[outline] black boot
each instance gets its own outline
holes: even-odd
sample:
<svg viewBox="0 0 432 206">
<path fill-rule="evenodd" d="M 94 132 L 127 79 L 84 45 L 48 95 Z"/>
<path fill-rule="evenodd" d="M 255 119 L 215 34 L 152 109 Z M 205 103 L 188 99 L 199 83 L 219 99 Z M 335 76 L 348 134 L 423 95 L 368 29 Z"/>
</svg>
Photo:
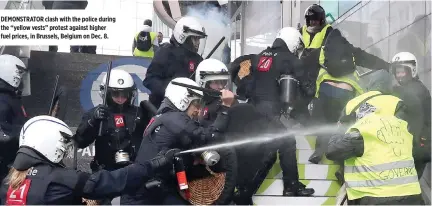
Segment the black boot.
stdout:
<svg viewBox="0 0 432 206">
<path fill-rule="evenodd" d="M 310 157 L 308 161 L 315 164 L 319 164 L 319 163 L 321 160 L 323 156 L 323 153 L 316 150 L 315 150 L 313 154 Z"/>
<path fill-rule="evenodd" d="M 298 181 L 294 181 L 286 184 L 284 184 L 284 187 L 283 196 L 309 196 L 313 195 L 315 191 L 314 190 L 313 188 L 306 188 L 306 186 L 302 183 Z"/>
<path fill-rule="evenodd" d="M 251 196 L 248 191 L 243 189 L 238 189 L 234 194 L 233 198 L 233 202 L 237 205 L 254 205 L 252 198 L 252 194 Z"/>
</svg>

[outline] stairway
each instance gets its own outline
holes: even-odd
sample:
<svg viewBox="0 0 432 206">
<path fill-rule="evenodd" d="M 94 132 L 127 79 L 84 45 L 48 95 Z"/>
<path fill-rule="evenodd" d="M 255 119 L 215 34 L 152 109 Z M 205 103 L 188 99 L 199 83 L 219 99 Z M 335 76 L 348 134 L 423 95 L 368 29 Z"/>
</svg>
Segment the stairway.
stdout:
<svg viewBox="0 0 432 206">
<path fill-rule="evenodd" d="M 283 187 L 282 176 L 282 172 L 279 163 L 279 158 L 273 166 L 263 183 L 253 198 L 254 204 L 259 205 L 336 205 L 336 196 L 341 186 L 336 180 L 335 173 L 340 167 L 333 162 L 324 157 L 320 164 L 312 164 L 307 160 L 314 151 L 315 147 L 316 137 L 312 136 L 296 136 L 297 146 L 297 156 L 299 176 L 300 181 L 308 187 L 316 189 L 313 197 L 286 197 L 282 196 Z"/>
</svg>

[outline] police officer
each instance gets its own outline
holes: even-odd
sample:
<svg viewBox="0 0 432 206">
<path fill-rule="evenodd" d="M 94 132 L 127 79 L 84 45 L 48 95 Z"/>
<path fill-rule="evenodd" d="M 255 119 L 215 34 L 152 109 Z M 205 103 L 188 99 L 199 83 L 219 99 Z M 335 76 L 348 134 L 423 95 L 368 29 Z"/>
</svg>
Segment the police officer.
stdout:
<svg viewBox="0 0 432 206">
<path fill-rule="evenodd" d="M 281 113 L 286 108 L 281 100 L 281 90 L 279 84 L 279 79 L 285 75 L 299 76 L 297 72 L 303 69 L 301 61 L 298 58 L 301 54 L 304 47 L 302 37 L 296 28 L 291 27 L 287 27 L 280 30 L 272 46 L 266 49 L 259 54 L 251 59 L 251 70 L 249 79 L 246 77 L 239 81 L 240 87 L 245 87 L 247 88 L 239 91 L 246 91 L 246 94 L 238 94 L 248 98 L 248 103 L 252 103 L 261 112 L 272 119 L 280 123 L 281 127 L 285 128 L 280 121 Z M 307 188 L 299 181 L 296 157 L 296 143 L 295 138 L 288 138 L 273 143 L 276 151 L 278 149 L 281 167 L 283 171 L 284 189 L 283 196 L 308 196 L 314 194 L 314 189 Z M 274 165 L 274 161 L 268 163 Z M 264 180 L 252 180 L 259 182 Z M 259 187 L 260 183 L 255 186 Z"/>
<path fill-rule="evenodd" d="M 102 170 L 92 175 L 86 173 L 65 168 L 61 162 L 71 148 L 73 142 L 72 137 L 72 132 L 68 126 L 62 121 L 54 117 L 42 115 L 32 118 L 26 122 L 21 131 L 20 140 L 20 147 L 14 161 L 8 177 L 4 181 L 0 189 L 0 198 L 2 205 L 77 205 L 82 204 L 82 197 L 86 198 L 95 199 L 105 197 L 113 197 L 131 191 L 136 190 L 156 172 L 160 170 L 164 170 L 171 165 L 175 151 L 163 152 L 143 164 L 132 164 L 121 169 L 110 172 L 105 170 Z"/>
<path fill-rule="evenodd" d="M 120 69 L 115 69 L 111 71 L 109 85 L 107 85 L 106 80 L 107 75 L 104 76 L 100 86 L 100 95 L 104 98 L 105 87 L 108 86 L 106 97 L 107 106 L 100 105 L 90 110 L 83 115 L 82 121 L 78 127 L 76 133 L 75 138 L 79 148 L 85 148 L 95 141 L 95 156 L 91 164 L 91 168 L 93 172 L 103 169 L 111 171 L 123 167 L 131 162 L 135 158 L 135 154 L 138 148 L 142 138 L 142 134 L 146 124 L 143 120 L 147 119 L 141 111 L 139 107 L 134 106 L 134 102 L 137 97 L 137 91 L 136 86 L 131 75 L 125 71 Z M 99 128 L 102 121 L 102 133 L 99 137 Z"/>
<path fill-rule="evenodd" d="M 348 102 L 340 119 L 341 129 L 349 127 L 345 134 L 333 136 L 330 141 L 326 155 L 328 159 L 336 161 L 344 161 L 344 177 L 347 188 L 347 193 L 349 204 L 364 205 L 379 205 L 384 204 L 389 205 L 393 204 L 416 205 L 423 204 L 420 186 L 418 179 L 413 156 L 413 135 L 409 130 L 411 122 L 405 121 L 407 115 L 407 108 L 401 99 L 389 94 L 391 90 L 391 78 L 387 71 L 382 71 L 385 75 L 381 78 L 373 78 L 368 92 L 356 97 Z M 397 174 L 393 171 L 404 171 Z"/>
<path fill-rule="evenodd" d="M 373 70 L 388 69 L 389 65 L 387 62 L 352 45 L 344 38 L 339 30 L 331 27 L 325 20 L 325 12 L 323 8 L 317 4 L 313 4 L 306 9 L 305 14 L 306 24 L 300 30 L 302 34 L 306 49 L 302 58 L 305 70 L 304 76 L 301 82 L 303 90 L 305 90 L 308 97 L 305 101 L 305 103 L 313 99 L 313 105 L 311 119 L 313 124 L 323 124 L 336 123 L 339 117 L 340 112 L 348 100 L 363 92 L 358 82 L 359 78 L 356 72 L 356 65 Z M 327 144 L 328 138 L 324 136 L 317 137 L 316 149 L 309 159 L 310 162 L 318 164 L 321 159 Z"/>
<path fill-rule="evenodd" d="M 429 91 L 425 85 L 420 81 L 418 76 L 417 61 L 416 57 L 412 53 L 406 52 L 400 52 L 393 57 L 391 64 L 392 66 L 391 71 L 397 80 L 399 85 L 394 88 L 394 94 L 403 100 L 411 110 L 411 112 L 416 112 L 415 116 L 413 115 L 415 123 L 411 124 L 413 128 L 419 132 L 413 134 L 415 139 L 415 144 L 418 148 L 414 153 L 416 161 L 416 168 L 420 177 L 422 174 L 425 166 L 430 160 L 431 142 L 430 144 L 431 132 L 431 96 Z"/>
<path fill-rule="evenodd" d="M 154 57 L 147 71 L 146 77 L 143 82 L 143 85 L 151 91 L 149 98 L 150 102 L 157 107 L 159 107 L 164 97 L 165 90 L 168 84 L 173 78 L 182 77 L 194 78 L 194 72 L 199 63 L 204 59 L 200 56 L 205 46 L 205 42 L 206 34 L 203 27 L 195 17 L 182 17 L 176 24 L 169 44 L 160 48 Z M 203 40 L 203 44 L 199 42 Z"/>
<path fill-rule="evenodd" d="M 13 163 L 13 155 L 18 149 L 18 139 L 20 130 L 27 118 L 27 114 L 25 110 L 21 99 L 21 95 L 27 93 L 26 89 L 29 83 L 29 74 L 24 63 L 17 57 L 10 55 L 0 55 L 0 159 L 0 178 L 2 179 L 8 174 L 8 164 Z"/>
<path fill-rule="evenodd" d="M 156 33 L 152 31 L 152 21 L 148 19 L 144 21 L 144 24 L 140 32 L 137 33 L 134 38 L 132 50 L 134 56 L 152 58 L 154 57 L 155 46 L 156 47 L 159 45 L 158 40 L 156 37 Z"/>
<path fill-rule="evenodd" d="M 214 59 L 206 59 L 199 64 L 195 74 L 195 80 L 197 84 L 201 87 L 211 89 L 218 91 L 225 89 L 228 83 L 229 77 L 228 70 L 225 64 L 218 60 Z M 203 99 L 203 103 L 204 107 L 201 109 L 200 120 L 199 122 L 203 125 L 209 125 L 215 121 L 218 114 L 223 108 L 221 100 L 217 94 L 208 94 L 204 93 Z"/>
<path fill-rule="evenodd" d="M 155 117 L 150 122 L 145 131 L 142 143 L 135 162 L 139 163 L 144 162 L 161 151 L 173 148 L 188 149 L 202 145 L 217 140 L 222 132 L 226 129 L 228 122 L 227 110 L 231 105 L 234 100 L 234 96 L 229 90 L 223 90 L 221 98 L 224 109 L 218 116 L 214 123 L 208 127 L 202 127 L 195 121 L 199 114 L 200 107 L 200 103 L 203 93 L 200 91 L 179 86 L 170 83 L 167 87 L 165 94 L 165 98 Z M 176 180 L 166 171 L 157 174 L 155 178 L 162 182 L 161 187 L 137 192 L 126 202 L 122 200 L 122 204 L 142 204 L 146 205 L 165 204 L 173 204 L 180 205 L 186 203 L 179 195 L 177 190 L 178 186 L 175 183 Z M 193 80 L 186 78 L 176 78 L 171 81 L 194 86 L 198 86 Z M 184 164 L 190 165 L 193 161 L 188 161 Z"/>
</svg>

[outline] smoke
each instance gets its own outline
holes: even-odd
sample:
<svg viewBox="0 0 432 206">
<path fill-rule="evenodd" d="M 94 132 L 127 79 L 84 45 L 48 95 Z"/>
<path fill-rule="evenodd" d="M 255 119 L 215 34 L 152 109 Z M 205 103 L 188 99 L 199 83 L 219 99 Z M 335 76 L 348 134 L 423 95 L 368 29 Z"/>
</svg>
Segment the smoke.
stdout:
<svg viewBox="0 0 432 206">
<path fill-rule="evenodd" d="M 225 36 L 225 39 L 222 43 L 213 54 L 211 57 L 212 58 L 222 61 L 223 54 L 223 50 L 230 38 L 230 28 L 228 24 L 230 20 L 226 14 L 224 13 L 222 9 L 219 9 L 213 5 L 204 3 L 196 6 L 190 7 L 188 8 L 186 16 L 192 16 L 197 18 L 203 26 L 207 35 L 208 35 L 203 55 L 203 59 L 208 55 L 221 38 Z"/>
</svg>

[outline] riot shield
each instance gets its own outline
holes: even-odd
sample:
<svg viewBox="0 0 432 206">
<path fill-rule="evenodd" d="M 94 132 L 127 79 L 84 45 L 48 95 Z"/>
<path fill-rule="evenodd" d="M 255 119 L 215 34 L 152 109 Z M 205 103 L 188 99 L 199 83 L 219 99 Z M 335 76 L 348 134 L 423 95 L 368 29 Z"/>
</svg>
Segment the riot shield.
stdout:
<svg viewBox="0 0 432 206">
<path fill-rule="evenodd" d="M 220 158 L 219 163 L 211 167 L 207 166 L 199 165 L 194 166 L 193 168 L 188 170 L 187 176 L 188 182 L 188 198 L 184 192 L 179 193 L 193 205 L 226 205 L 231 203 L 236 183 L 238 169 L 237 168 L 237 158 L 234 149 L 228 148 L 221 149 L 215 151 L 219 152 Z"/>
</svg>

